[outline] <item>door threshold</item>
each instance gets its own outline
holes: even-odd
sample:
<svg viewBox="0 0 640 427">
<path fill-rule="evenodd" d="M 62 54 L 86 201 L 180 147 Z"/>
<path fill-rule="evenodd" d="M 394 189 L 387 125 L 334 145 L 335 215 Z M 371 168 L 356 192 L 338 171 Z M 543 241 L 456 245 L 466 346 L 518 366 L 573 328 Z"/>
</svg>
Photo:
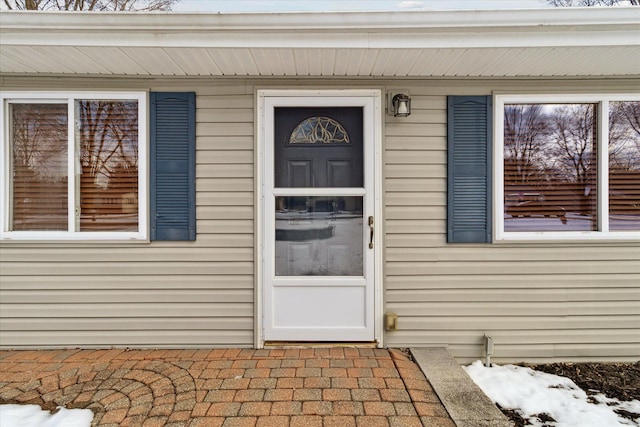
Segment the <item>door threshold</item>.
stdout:
<svg viewBox="0 0 640 427">
<path fill-rule="evenodd" d="M 304 341 L 267 341 L 263 344 L 265 348 L 310 348 L 333 347 L 344 347 L 367 348 L 377 348 L 379 344 L 375 341 L 367 342 L 343 342 L 321 341 L 312 341 L 308 342 Z"/>
</svg>

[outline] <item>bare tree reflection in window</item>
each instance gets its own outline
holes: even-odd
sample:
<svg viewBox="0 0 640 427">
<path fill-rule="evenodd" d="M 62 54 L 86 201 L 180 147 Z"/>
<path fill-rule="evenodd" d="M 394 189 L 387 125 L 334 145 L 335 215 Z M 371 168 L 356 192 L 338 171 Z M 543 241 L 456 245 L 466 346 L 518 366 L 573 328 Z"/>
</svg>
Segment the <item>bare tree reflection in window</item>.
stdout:
<svg viewBox="0 0 640 427">
<path fill-rule="evenodd" d="M 13 180 L 12 195 L 12 230 L 20 231 L 35 230 L 68 230 L 67 182 L 67 148 L 68 144 L 67 131 L 67 104 L 37 103 L 15 104 L 11 105 L 11 131 Z"/>
<path fill-rule="evenodd" d="M 534 183 L 539 181 L 544 173 L 541 163 L 544 147 L 544 139 L 548 133 L 549 125 L 544 116 L 542 105 L 510 105 L 505 107 L 504 130 L 505 171 L 509 171 L 508 176 L 505 172 L 505 186 Z"/>
<path fill-rule="evenodd" d="M 81 100 L 76 103 L 79 125 L 77 131 L 79 135 L 81 172 L 80 185 L 81 208 L 80 231 L 137 231 L 138 199 L 138 123 L 137 118 L 138 110 L 137 101 L 85 100 Z"/>
<path fill-rule="evenodd" d="M 564 189 L 568 194 L 560 194 L 563 198 L 576 201 L 572 204 L 565 203 L 565 208 L 580 215 L 590 219 L 590 230 L 596 230 L 597 192 L 597 175 L 596 148 L 597 135 L 596 106 L 592 104 L 573 104 L 569 105 L 560 105 L 553 108 L 552 117 L 553 132 L 551 149 L 549 151 L 552 161 L 551 166 L 558 175 Z"/>
<path fill-rule="evenodd" d="M 504 139 L 505 231 L 592 231 L 597 229 L 597 175 L 596 156 L 597 148 L 596 109 L 594 104 L 520 104 L 505 106 Z"/>
<path fill-rule="evenodd" d="M 611 230 L 616 231 L 630 230 L 635 231 L 640 230 L 640 101 L 627 101 L 625 102 L 611 102 L 609 118 L 609 225 Z"/>
</svg>

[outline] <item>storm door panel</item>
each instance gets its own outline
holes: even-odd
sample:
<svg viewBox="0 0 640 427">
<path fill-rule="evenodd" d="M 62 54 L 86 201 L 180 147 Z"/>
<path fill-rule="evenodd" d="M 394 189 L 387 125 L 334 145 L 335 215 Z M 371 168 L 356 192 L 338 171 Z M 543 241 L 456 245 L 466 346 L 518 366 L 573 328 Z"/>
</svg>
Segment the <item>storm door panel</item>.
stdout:
<svg viewBox="0 0 640 427">
<path fill-rule="evenodd" d="M 368 216 L 372 215 L 371 195 L 365 187 L 365 160 L 363 107 L 274 107 L 273 168 L 273 186 L 267 193 L 272 212 L 267 214 L 267 245 L 273 249 L 266 252 L 270 258 L 266 262 L 265 339 L 274 341 L 373 341 L 373 290 L 372 253 L 368 245 Z"/>
</svg>

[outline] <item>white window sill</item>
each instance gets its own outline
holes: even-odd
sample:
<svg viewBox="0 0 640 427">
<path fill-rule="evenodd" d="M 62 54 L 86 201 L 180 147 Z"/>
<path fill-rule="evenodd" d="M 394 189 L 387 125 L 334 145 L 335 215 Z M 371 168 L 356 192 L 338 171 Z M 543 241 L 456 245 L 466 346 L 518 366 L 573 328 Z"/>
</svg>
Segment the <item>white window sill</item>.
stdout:
<svg viewBox="0 0 640 427">
<path fill-rule="evenodd" d="M 611 232 L 591 232 L 519 232 L 497 233 L 493 243 L 510 242 L 537 243 L 571 243 L 608 242 L 623 242 L 636 243 L 640 242 L 640 232 L 629 231 Z"/>
<path fill-rule="evenodd" d="M 148 242 L 149 240 L 147 233 L 114 232 L 106 233 L 88 232 L 84 233 L 48 232 L 8 232 L 0 234 L 0 241 L 5 242 L 14 242 L 18 243 L 23 242 L 33 243 L 38 242 L 50 242 L 54 243 L 59 242 L 87 242 L 91 241 L 100 242 Z"/>
</svg>

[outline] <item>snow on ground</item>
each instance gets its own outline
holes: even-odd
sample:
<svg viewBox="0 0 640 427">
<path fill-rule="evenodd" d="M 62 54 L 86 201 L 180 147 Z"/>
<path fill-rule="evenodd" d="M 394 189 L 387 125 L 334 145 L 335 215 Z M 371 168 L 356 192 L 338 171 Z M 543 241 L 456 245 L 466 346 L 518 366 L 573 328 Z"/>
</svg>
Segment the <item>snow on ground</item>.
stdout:
<svg viewBox="0 0 640 427">
<path fill-rule="evenodd" d="M 621 402 L 615 399 L 610 399 L 603 395 L 596 395 L 591 402 L 586 393 L 578 387 L 570 379 L 513 365 L 485 367 L 481 361 L 477 361 L 464 368 L 474 381 L 492 400 L 503 408 L 515 410 L 535 427 L 549 426 L 556 427 L 613 427 L 640 426 L 640 416 L 633 421 L 617 415 L 614 409 L 621 409 L 640 415 L 640 401 Z M 548 421 L 542 422 L 534 415 L 543 413 L 547 414 L 557 421 L 555 423 Z M 597 403 L 591 403 L 595 399 Z"/>
<path fill-rule="evenodd" d="M 10 404 L 6 405 L 0 405 L 0 426 L 5 427 L 90 427 L 93 417 L 92 411 L 88 409 L 67 409 L 60 407 L 53 415 L 48 411 L 43 410 L 40 406 L 34 405 L 17 405 Z"/>
</svg>

